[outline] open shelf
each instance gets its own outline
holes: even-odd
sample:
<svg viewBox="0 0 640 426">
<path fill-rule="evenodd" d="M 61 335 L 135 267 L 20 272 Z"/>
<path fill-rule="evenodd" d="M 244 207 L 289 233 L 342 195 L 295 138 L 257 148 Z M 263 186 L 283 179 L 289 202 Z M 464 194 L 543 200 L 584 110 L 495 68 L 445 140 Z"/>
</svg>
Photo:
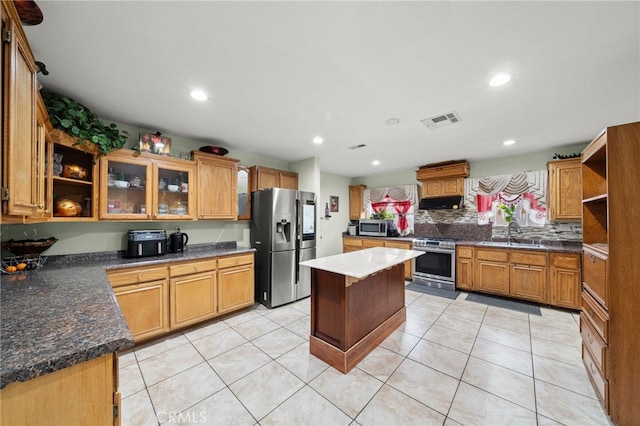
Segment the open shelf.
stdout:
<svg viewBox="0 0 640 426">
<path fill-rule="evenodd" d="M 583 242 L 586 244 L 608 244 L 608 228 L 607 205 L 607 200 L 605 196 L 604 198 L 596 198 L 595 201 L 589 201 L 585 200 L 583 203 Z"/>
</svg>

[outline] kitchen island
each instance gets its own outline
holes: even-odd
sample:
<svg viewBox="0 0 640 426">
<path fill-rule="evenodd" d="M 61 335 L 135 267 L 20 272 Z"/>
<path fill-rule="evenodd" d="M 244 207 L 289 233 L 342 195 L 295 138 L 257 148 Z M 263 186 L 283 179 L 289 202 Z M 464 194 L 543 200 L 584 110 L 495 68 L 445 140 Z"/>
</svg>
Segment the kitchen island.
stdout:
<svg viewBox="0 0 640 426">
<path fill-rule="evenodd" d="M 354 367 L 406 320 L 405 296 L 404 262 L 420 256 L 424 252 L 390 248 L 377 247 L 363 250 L 301 262 L 301 266 L 311 267 L 311 320 L 310 353 L 321 359 L 343 373 L 347 373 Z"/>
</svg>

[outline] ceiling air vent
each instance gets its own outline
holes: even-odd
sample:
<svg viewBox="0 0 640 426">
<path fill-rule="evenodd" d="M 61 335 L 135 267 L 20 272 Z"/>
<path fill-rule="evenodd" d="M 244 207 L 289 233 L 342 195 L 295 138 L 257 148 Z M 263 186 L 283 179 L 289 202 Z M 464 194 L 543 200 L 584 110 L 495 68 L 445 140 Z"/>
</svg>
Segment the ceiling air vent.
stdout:
<svg viewBox="0 0 640 426">
<path fill-rule="evenodd" d="M 442 127 L 460 122 L 462 119 L 456 111 L 452 111 L 452 112 L 436 116 L 431 117 L 421 120 L 422 123 L 431 129 Z"/>
<path fill-rule="evenodd" d="M 348 148 L 352 150 L 359 149 L 367 146 L 365 145 L 367 144 L 357 144 L 359 145 L 355 145 Z"/>
</svg>

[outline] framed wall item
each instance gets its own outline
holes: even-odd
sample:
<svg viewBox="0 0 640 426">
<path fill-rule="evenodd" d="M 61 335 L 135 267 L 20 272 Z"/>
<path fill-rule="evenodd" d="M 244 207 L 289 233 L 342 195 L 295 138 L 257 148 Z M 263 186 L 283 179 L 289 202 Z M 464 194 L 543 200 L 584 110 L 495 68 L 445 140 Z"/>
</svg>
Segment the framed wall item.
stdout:
<svg viewBox="0 0 640 426">
<path fill-rule="evenodd" d="M 162 135 L 159 131 L 154 134 L 139 133 L 140 138 L 139 141 L 140 152 L 148 152 L 165 156 L 170 156 L 171 150 L 171 139 Z"/>
<path fill-rule="evenodd" d="M 339 210 L 339 197 L 337 196 L 330 196 L 330 212 L 338 212 Z"/>
</svg>

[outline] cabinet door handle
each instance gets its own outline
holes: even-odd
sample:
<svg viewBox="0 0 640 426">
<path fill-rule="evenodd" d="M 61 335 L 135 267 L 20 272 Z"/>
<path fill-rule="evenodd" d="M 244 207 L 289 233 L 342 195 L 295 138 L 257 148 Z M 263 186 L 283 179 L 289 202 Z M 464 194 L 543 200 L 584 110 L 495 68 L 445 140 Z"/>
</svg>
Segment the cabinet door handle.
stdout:
<svg viewBox="0 0 640 426">
<path fill-rule="evenodd" d="M 590 367 L 592 375 L 595 375 L 596 373 L 596 371 L 592 363 L 590 363 Z"/>
</svg>

